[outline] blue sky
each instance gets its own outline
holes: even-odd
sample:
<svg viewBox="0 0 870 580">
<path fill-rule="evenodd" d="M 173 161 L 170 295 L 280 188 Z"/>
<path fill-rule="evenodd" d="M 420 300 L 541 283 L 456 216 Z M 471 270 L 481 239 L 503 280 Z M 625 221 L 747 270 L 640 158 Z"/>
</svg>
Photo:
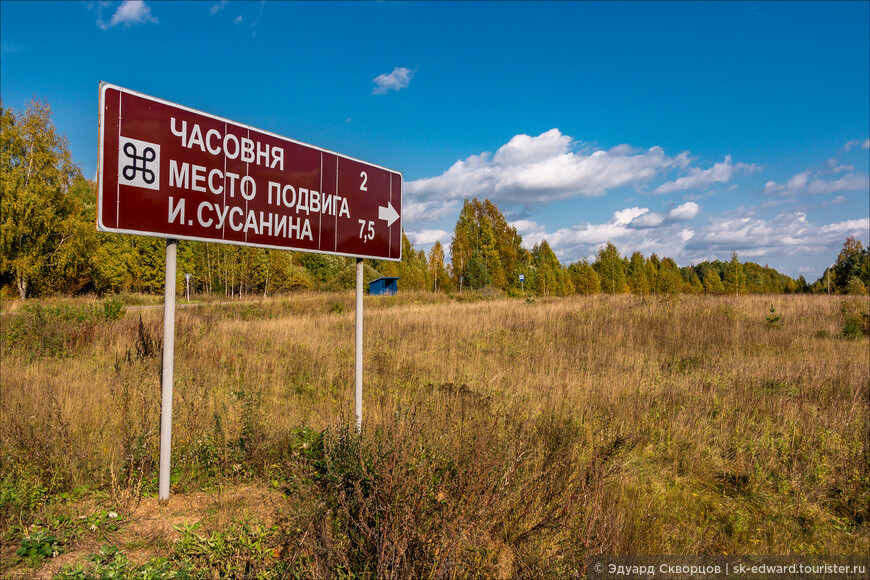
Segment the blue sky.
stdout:
<svg viewBox="0 0 870 580">
<path fill-rule="evenodd" d="M 593 255 L 610 240 L 622 251 L 672 256 L 680 266 L 738 255 L 812 282 L 833 262 L 848 235 L 870 242 L 870 2 L 825 3 L 476 3 L 96 2 L 18 2 L 0 1 L 0 89 L 4 106 L 21 112 L 32 97 L 49 101 L 57 128 L 67 135 L 73 156 L 87 177 L 96 175 L 98 83 L 105 81 L 403 172 L 405 180 L 403 224 L 415 247 L 428 250 L 437 238 L 447 245 L 464 197 L 493 199 L 530 246 L 546 238 L 564 264 Z"/>
</svg>

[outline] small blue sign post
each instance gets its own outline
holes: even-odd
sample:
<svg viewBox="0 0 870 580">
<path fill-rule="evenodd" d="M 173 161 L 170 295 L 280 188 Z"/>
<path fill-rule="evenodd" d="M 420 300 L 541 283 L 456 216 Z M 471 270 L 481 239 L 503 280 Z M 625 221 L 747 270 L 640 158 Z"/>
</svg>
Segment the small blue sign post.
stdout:
<svg viewBox="0 0 870 580">
<path fill-rule="evenodd" d="M 524 274 L 519 274 L 519 280 L 521 283 L 521 291 L 524 291 Z"/>
</svg>

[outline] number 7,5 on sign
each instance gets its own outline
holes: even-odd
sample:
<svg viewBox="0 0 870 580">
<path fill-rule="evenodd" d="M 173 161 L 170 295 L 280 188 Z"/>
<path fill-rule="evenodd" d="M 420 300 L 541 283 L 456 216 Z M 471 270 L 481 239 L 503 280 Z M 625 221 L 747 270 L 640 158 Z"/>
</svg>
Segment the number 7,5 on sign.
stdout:
<svg viewBox="0 0 870 580">
<path fill-rule="evenodd" d="M 373 240 L 375 236 L 374 227 L 374 221 L 369 220 L 359 219 L 360 227 L 361 225 L 360 233 L 360 237 L 364 242 L 368 242 L 369 240 Z"/>
</svg>

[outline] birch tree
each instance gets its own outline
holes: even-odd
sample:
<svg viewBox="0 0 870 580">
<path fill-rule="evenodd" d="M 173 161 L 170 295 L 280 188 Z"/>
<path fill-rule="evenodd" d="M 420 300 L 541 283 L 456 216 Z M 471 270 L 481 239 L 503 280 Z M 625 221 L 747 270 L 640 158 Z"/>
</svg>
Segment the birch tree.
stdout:
<svg viewBox="0 0 870 580">
<path fill-rule="evenodd" d="M 73 201 L 68 195 L 71 184 L 80 174 L 80 170 L 73 164 L 65 136 L 58 134 L 51 120 L 51 111 L 47 102 L 31 101 L 23 115 L 17 115 L 11 110 L 0 105 L 0 180 L 2 184 L 2 200 L 0 206 L 0 272 L 13 278 L 21 300 L 27 298 L 32 288 L 50 268 L 58 266 L 59 251 L 72 240 L 76 227 Z"/>
</svg>

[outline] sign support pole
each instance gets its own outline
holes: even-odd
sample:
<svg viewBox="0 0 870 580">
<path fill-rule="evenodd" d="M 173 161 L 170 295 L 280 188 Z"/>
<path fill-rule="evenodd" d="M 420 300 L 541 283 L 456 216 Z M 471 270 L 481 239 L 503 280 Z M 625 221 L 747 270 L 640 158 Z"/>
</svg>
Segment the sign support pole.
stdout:
<svg viewBox="0 0 870 580">
<path fill-rule="evenodd" d="M 162 392 L 160 434 L 159 479 L 159 490 L 158 498 L 161 503 L 168 502 L 170 482 L 171 436 L 173 393 L 175 310 L 177 247 L 177 239 L 166 239 L 166 248 L 163 355 L 161 388 Z"/>
<path fill-rule="evenodd" d="M 362 410 L 362 381 L 363 359 L 363 281 L 364 277 L 363 258 L 357 258 L 356 265 L 356 299 L 355 312 L 356 316 L 355 327 L 355 407 L 356 429 L 357 433 L 361 434 Z"/>
</svg>

